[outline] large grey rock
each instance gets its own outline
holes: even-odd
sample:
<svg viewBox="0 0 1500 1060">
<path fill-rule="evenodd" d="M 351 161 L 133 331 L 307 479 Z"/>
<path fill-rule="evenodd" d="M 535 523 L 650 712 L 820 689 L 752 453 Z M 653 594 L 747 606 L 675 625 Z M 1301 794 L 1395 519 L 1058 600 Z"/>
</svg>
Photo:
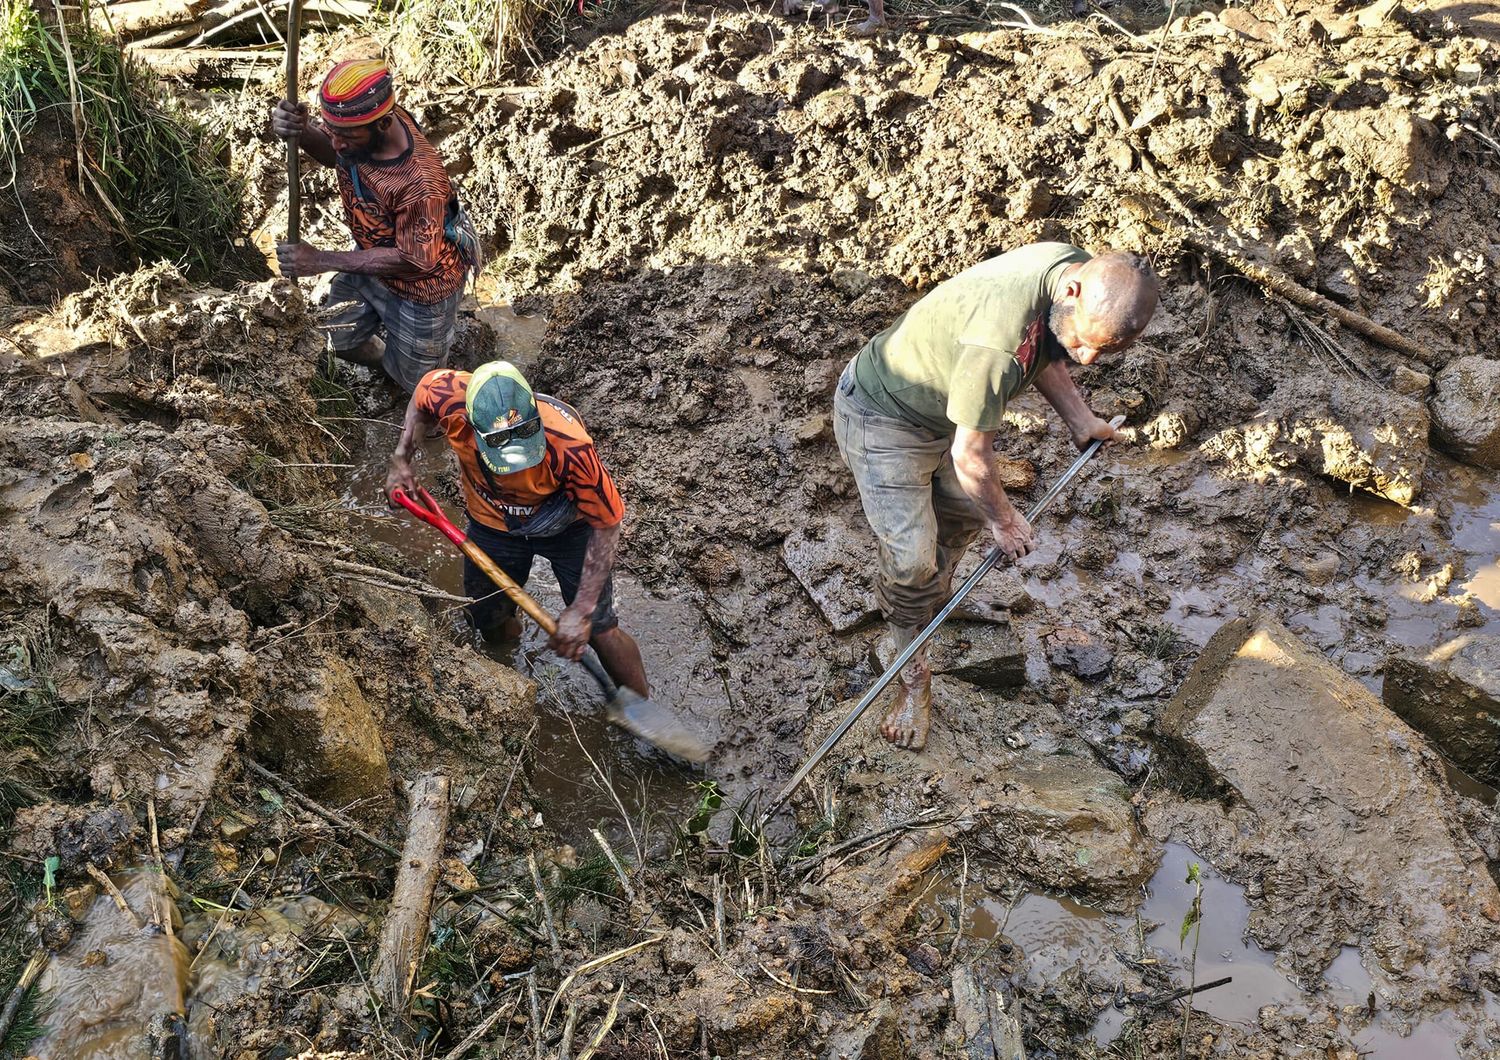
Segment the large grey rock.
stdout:
<svg viewBox="0 0 1500 1060">
<path fill-rule="evenodd" d="M 876 555 L 873 539 L 866 533 L 859 533 L 841 519 L 794 530 L 782 543 L 782 561 L 808 594 L 837 635 L 849 632 L 877 618 L 878 613 L 870 583 L 876 571 Z"/>
<path fill-rule="evenodd" d="M 1469 988 L 1476 967 L 1489 967 L 1500 938 L 1500 892 L 1484 865 L 1484 855 L 1469 838 L 1438 761 L 1419 736 L 1366 689 L 1267 615 L 1229 621 L 1212 638 L 1162 717 L 1160 728 L 1176 755 L 1176 781 L 1215 793 L 1228 817 L 1220 853 L 1259 878 L 1262 897 L 1252 904 L 1249 934 L 1300 974 L 1321 974 L 1345 942 L 1358 942 L 1381 993 L 1392 1006 L 1411 1008 L 1453 997 Z"/>
<path fill-rule="evenodd" d="M 1470 634 L 1455 638 L 1428 653 L 1397 655 L 1387 660 L 1382 700 L 1407 722 L 1432 740 L 1450 759 L 1476 779 L 1491 785 L 1500 785 L 1500 635 Z"/>
<path fill-rule="evenodd" d="M 1500 468 L 1500 361 L 1473 355 L 1454 359 L 1439 372 L 1434 382 L 1434 390 L 1428 401 L 1434 443 L 1467 463 L 1490 468 Z"/>
</svg>

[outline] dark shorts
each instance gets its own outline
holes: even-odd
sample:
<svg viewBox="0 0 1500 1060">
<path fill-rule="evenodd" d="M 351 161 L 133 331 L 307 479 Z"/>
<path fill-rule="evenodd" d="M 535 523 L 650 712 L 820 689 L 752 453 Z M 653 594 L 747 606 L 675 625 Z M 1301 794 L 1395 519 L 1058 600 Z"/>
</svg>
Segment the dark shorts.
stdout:
<svg viewBox="0 0 1500 1060">
<path fill-rule="evenodd" d="M 445 299 L 429 305 L 400 298 L 377 277 L 339 272 L 332 281 L 326 305 L 331 307 L 348 302 L 345 308 L 327 317 L 329 348 L 337 352 L 355 349 L 383 328 L 385 339 L 383 366 L 386 373 L 410 394 L 427 372 L 443 366 L 456 329 L 456 319 L 462 288 Z"/>
<path fill-rule="evenodd" d="M 512 579 L 524 586 L 529 576 L 534 558 L 540 556 L 548 560 L 557 579 L 564 602 L 571 604 L 577 591 L 593 529 L 581 519 L 556 535 L 531 537 L 499 531 L 470 520 L 466 534 Z M 471 621 L 482 632 L 505 621 L 515 613 L 516 606 L 483 571 L 466 558 L 463 577 L 465 593 L 477 601 L 466 609 Z M 606 581 L 592 616 L 593 634 L 603 633 L 619 625 L 613 602 L 612 575 Z"/>
</svg>

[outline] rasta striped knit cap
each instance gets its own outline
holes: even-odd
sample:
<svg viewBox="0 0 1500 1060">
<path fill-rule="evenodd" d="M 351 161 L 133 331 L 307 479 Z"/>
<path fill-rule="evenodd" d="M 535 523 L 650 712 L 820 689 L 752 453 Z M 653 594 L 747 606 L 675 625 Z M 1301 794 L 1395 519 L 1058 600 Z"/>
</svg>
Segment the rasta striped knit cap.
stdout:
<svg viewBox="0 0 1500 1060">
<path fill-rule="evenodd" d="M 394 86 L 388 67 L 379 59 L 354 59 L 337 63 L 324 79 L 319 94 L 320 109 L 324 120 L 332 126 L 347 128 L 369 124 L 389 114 L 395 106 Z"/>
</svg>

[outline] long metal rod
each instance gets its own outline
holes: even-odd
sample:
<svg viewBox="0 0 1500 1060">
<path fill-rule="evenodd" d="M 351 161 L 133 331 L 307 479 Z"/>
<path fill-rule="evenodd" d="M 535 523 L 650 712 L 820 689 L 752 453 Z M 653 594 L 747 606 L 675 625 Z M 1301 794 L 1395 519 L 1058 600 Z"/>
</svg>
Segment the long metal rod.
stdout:
<svg viewBox="0 0 1500 1060">
<path fill-rule="evenodd" d="M 916 653 L 932 638 L 944 622 L 987 573 L 996 567 L 1005 555 L 996 545 L 989 552 L 979 566 L 965 581 L 933 619 L 897 657 L 882 675 L 867 691 L 858 704 L 824 741 L 813 754 L 779 792 L 761 815 L 759 823 L 763 826 L 875 701 Z M 1100 448 L 1103 442 L 1095 439 L 1026 515 L 1028 523 L 1034 523 Z M 1112 428 L 1123 424 L 1124 417 L 1117 417 L 1111 421 Z"/>
</svg>

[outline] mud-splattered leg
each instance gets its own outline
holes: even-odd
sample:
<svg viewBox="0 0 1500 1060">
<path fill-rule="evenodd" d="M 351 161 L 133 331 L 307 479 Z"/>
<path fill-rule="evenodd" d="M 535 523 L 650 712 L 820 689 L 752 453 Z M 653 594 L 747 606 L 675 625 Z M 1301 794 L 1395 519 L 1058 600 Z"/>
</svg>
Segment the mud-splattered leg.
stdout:
<svg viewBox="0 0 1500 1060">
<path fill-rule="evenodd" d="M 646 699 L 650 697 L 642 654 L 637 643 L 632 636 L 619 627 L 615 627 L 592 636 L 591 643 L 605 669 L 617 685 L 628 687 Z"/>
<path fill-rule="evenodd" d="M 880 724 L 881 735 L 895 746 L 913 750 L 922 750 L 926 743 L 930 724 L 931 704 L 931 673 L 927 661 L 927 649 L 925 644 L 901 670 L 897 697 Z M 916 627 L 893 627 L 891 633 L 894 650 L 898 655 L 921 631 Z"/>
</svg>

